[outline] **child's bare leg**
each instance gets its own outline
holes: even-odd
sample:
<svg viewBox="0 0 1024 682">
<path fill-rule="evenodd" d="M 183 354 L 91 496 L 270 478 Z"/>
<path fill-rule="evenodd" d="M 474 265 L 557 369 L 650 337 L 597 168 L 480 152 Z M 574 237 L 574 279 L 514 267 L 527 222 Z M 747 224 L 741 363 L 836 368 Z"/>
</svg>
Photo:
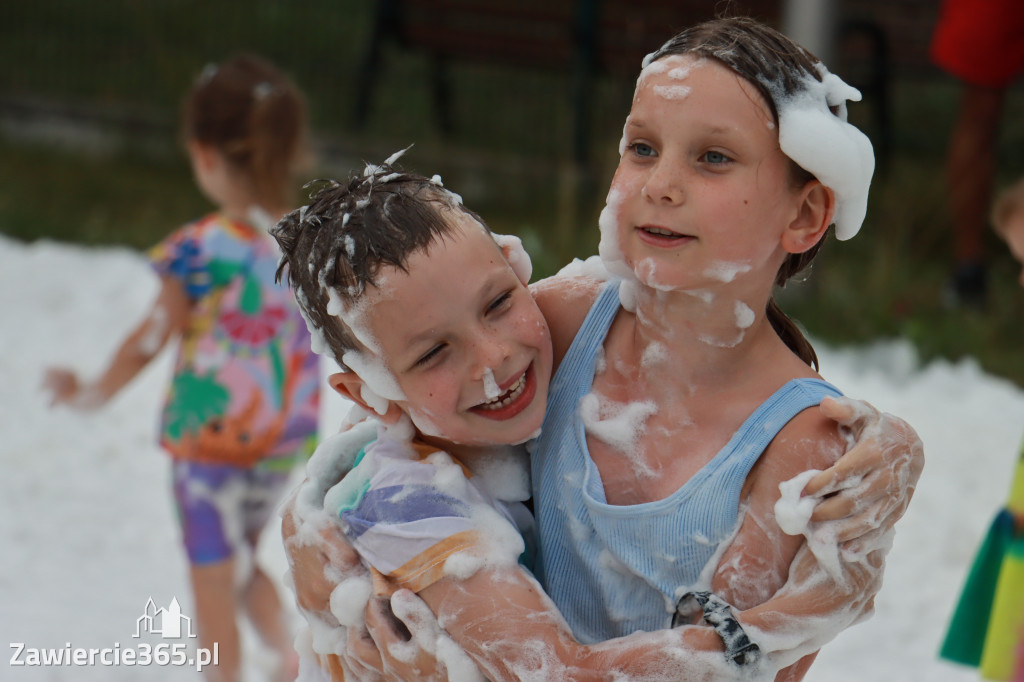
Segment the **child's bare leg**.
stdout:
<svg viewBox="0 0 1024 682">
<path fill-rule="evenodd" d="M 275 585 L 268 575 L 258 566 L 254 566 L 251 576 L 243 592 L 242 599 L 250 620 L 264 643 L 272 648 L 279 655 L 279 663 L 275 680 L 294 680 L 298 671 L 298 656 L 294 649 L 279 595 Z"/>
<path fill-rule="evenodd" d="M 236 619 L 237 605 L 234 572 L 234 559 L 230 559 L 206 564 L 191 564 L 190 574 L 195 604 L 198 634 L 200 647 L 211 650 L 217 643 L 219 650 L 219 665 L 205 667 L 204 673 L 209 680 L 216 682 L 237 682 L 240 678 L 240 637 Z"/>
</svg>

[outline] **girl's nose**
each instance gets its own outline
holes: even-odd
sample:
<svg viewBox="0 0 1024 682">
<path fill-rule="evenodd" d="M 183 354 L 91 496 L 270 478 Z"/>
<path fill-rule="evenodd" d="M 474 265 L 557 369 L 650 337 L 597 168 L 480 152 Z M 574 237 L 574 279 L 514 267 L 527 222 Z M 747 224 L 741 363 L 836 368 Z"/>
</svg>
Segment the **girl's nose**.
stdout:
<svg viewBox="0 0 1024 682">
<path fill-rule="evenodd" d="M 646 198 L 656 203 L 678 204 L 682 202 L 684 198 L 683 178 L 680 172 L 664 159 L 661 159 L 653 168 L 646 180 L 643 189 Z"/>
</svg>

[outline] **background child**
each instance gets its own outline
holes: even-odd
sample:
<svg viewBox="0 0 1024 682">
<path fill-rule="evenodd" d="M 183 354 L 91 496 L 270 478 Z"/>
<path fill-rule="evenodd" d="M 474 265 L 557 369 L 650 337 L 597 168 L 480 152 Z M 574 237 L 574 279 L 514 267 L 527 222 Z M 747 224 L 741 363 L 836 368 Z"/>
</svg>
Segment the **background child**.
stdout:
<svg viewBox="0 0 1024 682">
<path fill-rule="evenodd" d="M 306 112 L 304 99 L 292 81 L 265 60 L 245 54 L 203 71 L 184 101 L 183 132 L 198 188 L 218 207 L 216 211 L 177 230 L 149 253 L 162 285 L 150 312 L 121 344 L 107 368 L 96 379 L 84 383 L 69 369 L 50 369 L 45 382 L 53 392 L 53 404 L 84 410 L 98 409 L 138 374 L 172 338 L 181 341 L 163 412 L 160 441 L 173 459 L 174 492 L 189 562 L 200 646 L 211 649 L 218 643 L 220 663 L 205 670 L 213 679 L 235 681 L 241 673 L 238 607 L 245 610 L 263 641 L 281 657 L 276 679 L 295 679 L 296 659 L 276 587 L 253 559 L 256 541 L 287 486 L 293 466 L 311 451 L 317 432 L 319 392 L 318 358 L 310 351 L 310 338 L 289 289 L 274 282 L 280 252 L 267 230 L 292 204 L 289 190 L 306 152 Z"/>
<path fill-rule="evenodd" d="M 1022 449 L 1007 502 L 993 520 L 970 569 L 940 652 L 942 658 L 976 667 L 984 679 L 1024 682 L 1024 449 Z M 1006 244 L 1016 260 L 1024 267 L 1024 178 L 1004 191 L 995 202 L 991 217 L 995 231 Z M 1018 279 L 1024 287 L 1024 268 Z"/>
</svg>

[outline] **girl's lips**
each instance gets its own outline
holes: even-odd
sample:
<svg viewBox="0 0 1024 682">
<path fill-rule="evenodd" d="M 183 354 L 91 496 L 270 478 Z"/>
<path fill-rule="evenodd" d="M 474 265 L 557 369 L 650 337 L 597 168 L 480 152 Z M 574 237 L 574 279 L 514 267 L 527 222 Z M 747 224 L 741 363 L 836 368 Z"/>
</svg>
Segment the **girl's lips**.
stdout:
<svg viewBox="0 0 1024 682">
<path fill-rule="evenodd" d="M 636 231 L 641 241 L 652 246 L 663 247 L 673 247 L 690 242 L 695 239 L 693 236 L 682 234 L 657 225 L 643 225 L 637 227 Z"/>
<path fill-rule="evenodd" d="M 537 383 L 533 364 L 531 364 L 520 378 L 512 383 L 502 394 L 495 399 L 470 408 L 469 411 L 478 416 L 498 421 L 503 421 L 515 417 L 531 404 L 536 394 L 537 388 Z"/>
</svg>

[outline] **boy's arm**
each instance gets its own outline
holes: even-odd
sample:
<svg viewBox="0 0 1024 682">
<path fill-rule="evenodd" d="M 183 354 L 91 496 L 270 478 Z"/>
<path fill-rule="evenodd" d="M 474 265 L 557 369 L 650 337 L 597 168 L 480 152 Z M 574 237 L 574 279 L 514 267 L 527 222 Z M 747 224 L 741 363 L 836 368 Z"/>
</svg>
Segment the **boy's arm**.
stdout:
<svg viewBox="0 0 1024 682">
<path fill-rule="evenodd" d="M 107 402 L 139 373 L 162 349 L 172 335 L 180 334 L 184 328 L 191 308 L 191 304 L 180 281 L 170 276 L 163 276 L 159 295 L 147 316 L 124 339 L 104 372 L 92 382 L 82 383 L 75 372 L 62 368 L 49 368 L 44 376 L 44 387 L 52 392 L 51 406 L 64 405 L 83 410 L 97 409 Z"/>
<path fill-rule="evenodd" d="M 811 520 L 817 522 L 833 521 L 831 528 L 841 543 L 875 531 L 891 529 L 906 510 L 924 466 L 924 451 L 922 442 L 914 430 L 904 421 L 888 413 L 882 413 L 863 401 L 846 398 L 826 398 L 821 405 L 822 413 L 837 422 L 849 445 L 847 452 L 831 467 L 811 478 L 803 490 L 803 495 L 818 500 Z"/>
</svg>

